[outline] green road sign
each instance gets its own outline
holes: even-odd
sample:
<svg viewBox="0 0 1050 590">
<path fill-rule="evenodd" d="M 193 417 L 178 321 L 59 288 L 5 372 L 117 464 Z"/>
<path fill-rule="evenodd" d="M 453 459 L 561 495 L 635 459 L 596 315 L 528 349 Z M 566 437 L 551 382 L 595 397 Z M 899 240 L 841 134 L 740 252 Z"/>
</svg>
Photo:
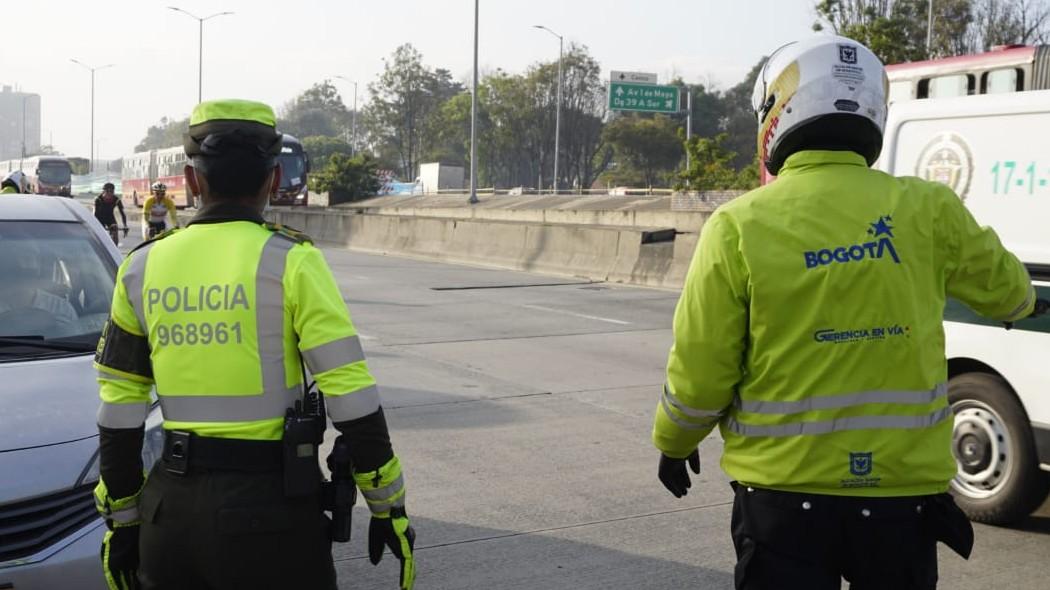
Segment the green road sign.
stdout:
<svg viewBox="0 0 1050 590">
<path fill-rule="evenodd" d="M 611 82 L 609 89 L 609 110 L 633 111 L 663 113 L 675 113 L 679 111 L 679 101 L 680 89 L 675 86 L 664 86 L 616 82 Z"/>
</svg>

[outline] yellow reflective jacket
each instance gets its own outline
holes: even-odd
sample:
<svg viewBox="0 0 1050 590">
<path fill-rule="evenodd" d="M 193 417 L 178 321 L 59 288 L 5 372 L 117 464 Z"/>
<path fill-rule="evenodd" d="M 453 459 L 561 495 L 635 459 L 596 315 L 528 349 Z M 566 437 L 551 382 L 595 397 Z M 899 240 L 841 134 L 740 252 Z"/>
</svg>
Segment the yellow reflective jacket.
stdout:
<svg viewBox="0 0 1050 590">
<path fill-rule="evenodd" d="M 96 355 L 101 401 L 97 424 L 110 429 L 134 428 L 143 425 L 151 388 L 155 385 L 165 420 L 164 427 L 212 437 L 264 440 L 280 440 L 285 412 L 301 396 L 302 374 L 300 354 L 326 398 L 328 414 L 334 423 L 354 420 L 377 412 L 381 403 L 374 379 L 370 373 L 348 309 L 321 252 L 299 234 L 262 224 L 262 218 L 204 220 L 201 213 L 188 228 L 174 231 L 139 248 L 126 259 L 119 269 L 110 318 Z"/>
<path fill-rule="evenodd" d="M 922 495 L 944 492 L 956 469 L 949 447 L 953 421 L 946 393 L 946 367 L 942 319 L 947 296 L 957 298 L 982 315 L 999 320 L 1015 320 L 1032 313 L 1035 294 L 1024 266 L 1002 246 L 993 230 L 979 227 L 957 196 L 947 187 L 915 178 L 896 178 L 868 168 L 861 156 L 848 152 L 808 151 L 791 155 L 777 180 L 718 209 L 704 226 L 674 317 L 674 343 L 669 356 L 666 385 L 656 412 L 652 439 L 659 450 L 671 457 L 686 457 L 717 424 L 725 441 L 721 467 L 735 480 L 760 487 L 800 492 L 866 496 Z"/>
</svg>

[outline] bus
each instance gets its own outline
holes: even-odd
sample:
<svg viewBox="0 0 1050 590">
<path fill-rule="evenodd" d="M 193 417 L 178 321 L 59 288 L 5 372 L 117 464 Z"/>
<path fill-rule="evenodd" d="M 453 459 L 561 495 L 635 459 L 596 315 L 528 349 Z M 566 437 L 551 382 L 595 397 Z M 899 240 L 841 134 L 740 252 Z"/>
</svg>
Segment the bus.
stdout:
<svg viewBox="0 0 1050 590">
<path fill-rule="evenodd" d="M 177 208 L 194 207 L 193 197 L 188 191 L 185 183 L 184 168 L 187 162 L 183 147 L 168 148 L 134 153 L 123 158 L 121 174 L 121 195 L 126 206 L 142 207 L 145 201 L 150 195 L 150 186 L 157 181 L 166 185 L 168 195 L 174 199 Z"/>
<path fill-rule="evenodd" d="M 195 207 L 194 199 L 185 183 L 184 168 L 188 161 L 182 146 L 134 153 L 123 158 L 121 177 L 121 195 L 126 206 L 141 207 L 150 194 L 150 186 L 157 181 L 166 185 L 168 195 L 174 199 L 177 208 Z M 308 188 L 307 183 L 310 166 L 309 159 L 300 141 L 292 136 L 284 134 L 282 144 L 282 149 L 278 159 L 283 171 L 279 192 L 271 198 L 271 205 L 306 205 L 308 201 Z"/>
<path fill-rule="evenodd" d="M 282 169 L 281 183 L 278 192 L 271 197 L 270 205 L 281 205 L 304 206 L 308 204 L 309 193 L 308 186 L 308 175 L 310 171 L 310 160 L 301 143 L 298 139 L 288 134 L 283 134 L 281 154 L 277 157 Z"/>
<path fill-rule="evenodd" d="M 1005 45 L 996 47 L 984 53 L 889 65 L 886 69 L 890 84 L 888 97 L 890 103 L 912 99 L 945 98 L 973 95 L 998 94 L 1032 90 L 1050 89 L 1050 46 Z"/>
<path fill-rule="evenodd" d="M 1050 299 L 1050 232 L 1046 231 L 1050 213 L 1050 134 L 1050 89 L 1032 92 L 897 102 L 890 108 L 883 151 L 875 167 L 891 174 L 939 181 L 951 187 L 980 223 L 994 227 L 1004 244 L 1026 264 L 1039 298 Z M 1050 348 L 1050 316 L 1021 320 L 1008 332 L 1002 324 L 982 318 L 958 301 L 949 300 L 945 314 L 945 328 L 949 399 L 955 413 L 952 447 L 959 470 L 950 487 L 960 506 L 975 521 L 1004 525 L 1024 518 L 1044 502 L 1050 489 L 1050 372 L 1046 361 Z"/>
<path fill-rule="evenodd" d="M 25 193 L 61 196 L 71 197 L 72 168 L 68 159 L 61 156 L 34 156 L 0 162 L 0 178 L 20 169 L 26 176 Z"/>
</svg>

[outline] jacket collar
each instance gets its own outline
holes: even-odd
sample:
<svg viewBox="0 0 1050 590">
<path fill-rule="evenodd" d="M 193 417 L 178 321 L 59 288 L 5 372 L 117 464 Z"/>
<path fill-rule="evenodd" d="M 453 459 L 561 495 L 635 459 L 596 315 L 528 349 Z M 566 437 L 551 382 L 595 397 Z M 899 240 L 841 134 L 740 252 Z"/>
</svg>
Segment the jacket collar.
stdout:
<svg viewBox="0 0 1050 590">
<path fill-rule="evenodd" d="M 247 221 L 259 224 L 264 224 L 265 220 L 257 210 L 237 203 L 226 203 L 220 202 L 210 204 L 201 208 L 191 221 L 186 225 L 222 223 L 236 221 Z"/>
<path fill-rule="evenodd" d="M 804 150 L 793 154 L 787 158 L 777 177 L 788 176 L 816 166 L 833 165 L 843 165 L 868 167 L 866 159 L 861 155 L 851 151 L 809 150 Z"/>
</svg>

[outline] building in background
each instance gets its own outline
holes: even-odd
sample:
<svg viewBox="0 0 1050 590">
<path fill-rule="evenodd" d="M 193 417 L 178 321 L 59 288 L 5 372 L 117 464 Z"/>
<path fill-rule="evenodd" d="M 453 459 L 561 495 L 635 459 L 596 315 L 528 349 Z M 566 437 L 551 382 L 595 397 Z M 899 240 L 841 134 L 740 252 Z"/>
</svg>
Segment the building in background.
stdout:
<svg viewBox="0 0 1050 590">
<path fill-rule="evenodd" d="M 4 86 L 0 91 L 0 160 L 18 159 L 24 155 L 33 155 L 39 152 L 41 141 L 40 95 L 28 93 L 13 90 L 11 86 Z"/>
</svg>

